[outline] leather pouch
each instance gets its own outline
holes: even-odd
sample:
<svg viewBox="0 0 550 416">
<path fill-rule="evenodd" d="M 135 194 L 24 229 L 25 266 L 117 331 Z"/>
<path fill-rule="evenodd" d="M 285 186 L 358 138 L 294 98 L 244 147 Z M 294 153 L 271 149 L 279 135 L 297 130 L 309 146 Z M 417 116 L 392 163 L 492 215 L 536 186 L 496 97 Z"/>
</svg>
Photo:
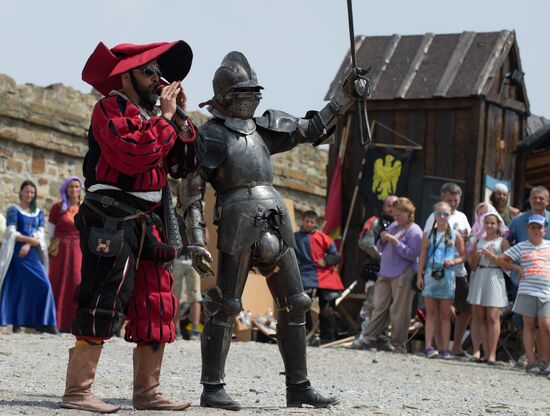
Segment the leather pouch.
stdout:
<svg viewBox="0 0 550 416">
<path fill-rule="evenodd" d="M 53 257 L 57 256 L 59 252 L 59 248 L 60 240 L 59 238 L 53 238 L 50 243 L 48 247 L 48 254 Z"/>
<path fill-rule="evenodd" d="M 97 227 L 91 227 L 88 239 L 88 246 L 91 252 L 96 255 L 102 257 L 112 257 L 117 255 L 121 252 L 124 239 L 124 231 Z"/>
</svg>

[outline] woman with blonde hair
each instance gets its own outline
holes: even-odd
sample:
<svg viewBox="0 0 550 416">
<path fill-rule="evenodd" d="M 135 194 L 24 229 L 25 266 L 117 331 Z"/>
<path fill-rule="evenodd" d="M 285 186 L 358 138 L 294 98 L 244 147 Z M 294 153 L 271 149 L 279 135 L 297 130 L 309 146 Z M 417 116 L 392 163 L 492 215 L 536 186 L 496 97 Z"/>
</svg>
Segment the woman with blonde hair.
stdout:
<svg viewBox="0 0 550 416">
<path fill-rule="evenodd" d="M 365 338 L 368 342 L 363 346 L 367 348 L 375 344 L 378 337 L 386 327 L 387 316 L 389 312 L 392 327 L 391 334 L 391 341 L 394 352 L 406 353 L 406 343 L 411 315 L 411 309 L 414 293 L 411 288 L 411 282 L 417 269 L 417 264 L 422 238 L 422 229 L 414 223 L 415 207 L 409 199 L 401 197 L 397 199 L 392 206 L 394 221 L 386 230 L 381 232 L 377 247 L 381 254 L 380 269 L 375 287 L 375 309 L 365 332 Z"/>
<path fill-rule="evenodd" d="M 54 204 L 50 211 L 48 222 L 48 234 L 50 238 L 49 253 L 49 276 L 56 302 L 57 320 L 58 327 L 61 332 L 71 332 L 72 322 L 76 318 L 77 307 L 76 294 L 77 288 L 81 281 L 81 271 L 82 255 L 80 247 L 80 234 L 74 223 L 75 216 L 79 210 L 81 201 L 83 185 L 81 179 L 76 176 L 71 176 L 64 181 L 59 189 L 61 201 Z"/>
</svg>

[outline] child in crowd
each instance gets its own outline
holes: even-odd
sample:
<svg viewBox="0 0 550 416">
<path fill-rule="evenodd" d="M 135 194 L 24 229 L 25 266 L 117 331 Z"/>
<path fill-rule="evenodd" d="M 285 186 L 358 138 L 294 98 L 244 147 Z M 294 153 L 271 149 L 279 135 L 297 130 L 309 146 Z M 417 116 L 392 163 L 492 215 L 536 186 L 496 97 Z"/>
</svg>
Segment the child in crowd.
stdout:
<svg viewBox="0 0 550 416">
<path fill-rule="evenodd" d="M 474 242 L 469 259 L 471 269 L 476 271 L 471 276 L 468 302 L 473 305 L 473 321 L 472 325 L 477 327 L 485 355 L 480 359 L 479 342 L 474 342 L 474 360 L 494 364 L 496 360 L 496 352 L 500 331 L 500 321 L 501 309 L 507 306 L 508 302 L 504 277 L 502 270 L 498 267 L 496 261 L 498 256 L 510 247 L 508 241 L 503 237 L 508 231 L 501 216 L 495 211 L 489 211 L 481 217 L 480 221 L 484 227 L 483 236 Z"/>
<path fill-rule="evenodd" d="M 476 206 L 475 211 L 475 220 L 471 230 L 470 234 L 466 243 L 466 253 L 471 254 L 475 242 L 479 241 L 485 234 L 485 230 L 482 218 L 486 213 L 496 211 L 494 207 L 490 204 L 486 202 L 481 202 Z"/>
<path fill-rule="evenodd" d="M 426 357 L 433 358 L 439 355 L 446 360 L 453 357 L 449 349 L 451 326 L 450 318 L 451 314 L 451 307 L 455 292 L 455 273 L 454 266 L 463 263 L 465 259 L 464 248 L 464 242 L 460 234 L 451 228 L 448 221 L 451 214 L 451 207 L 445 202 L 440 202 L 434 205 L 435 223 L 429 234 L 424 234 L 420 253 L 417 277 L 417 287 L 421 290 L 425 300 L 427 316 L 425 329 Z M 439 353 L 432 345 L 436 329 L 436 321 L 440 327 L 437 331 L 441 334 L 442 344 L 437 346 L 441 349 Z"/>
<path fill-rule="evenodd" d="M 515 313 L 522 315 L 524 327 L 522 336 L 524 349 L 528 362 L 526 369 L 529 373 L 542 373 L 546 375 L 550 375 L 550 241 L 544 239 L 548 224 L 543 216 L 536 214 L 529 216 L 527 228 L 529 239 L 515 245 L 507 250 L 497 258 L 497 264 L 504 269 L 517 271 L 519 280 L 518 294 L 513 307 Z M 541 337 L 539 356 L 540 362 L 537 362 L 535 352 L 535 334 Z M 537 323 L 539 328 L 536 332 Z"/>
</svg>

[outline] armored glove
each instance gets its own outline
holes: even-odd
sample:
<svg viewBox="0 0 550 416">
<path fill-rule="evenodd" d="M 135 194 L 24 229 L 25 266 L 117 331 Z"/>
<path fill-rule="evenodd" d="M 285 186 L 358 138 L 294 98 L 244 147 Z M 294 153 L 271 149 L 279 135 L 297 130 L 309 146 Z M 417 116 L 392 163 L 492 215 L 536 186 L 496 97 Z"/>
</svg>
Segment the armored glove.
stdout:
<svg viewBox="0 0 550 416">
<path fill-rule="evenodd" d="M 208 263 L 214 261 L 209 251 L 205 247 L 199 246 L 188 246 L 187 248 L 191 256 L 192 262 L 192 266 L 197 272 L 201 277 L 206 277 L 213 276 L 214 273 Z"/>
<path fill-rule="evenodd" d="M 369 96 L 370 92 L 370 86 L 368 78 L 366 76 L 369 70 L 365 70 L 361 68 L 358 68 L 350 74 L 345 80 L 343 84 L 343 88 L 346 93 L 351 97 L 355 99 L 365 99 Z"/>
</svg>

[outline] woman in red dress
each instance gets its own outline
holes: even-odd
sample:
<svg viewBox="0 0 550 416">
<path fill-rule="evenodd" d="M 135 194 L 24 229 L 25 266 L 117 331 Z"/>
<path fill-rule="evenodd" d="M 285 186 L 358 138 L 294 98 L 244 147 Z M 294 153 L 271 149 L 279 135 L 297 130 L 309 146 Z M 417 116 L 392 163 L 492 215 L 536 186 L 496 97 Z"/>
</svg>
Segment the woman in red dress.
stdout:
<svg viewBox="0 0 550 416">
<path fill-rule="evenodd" d="M 79 232 L 74 224 L 74 217 L 78 212 L 81 201 L 81 191 L 83 187 L 81 179 L 76 176 L 71 176 L 60 186 L 61 201 L 53 205 L 49 214 L 48 227 L 48 234 L 51 239 L 49 250 L 49 275 L 56 305 L 58 329 L 62 332 L 71 332 L 72 322 L 75 318 L 77 309 L 76 290 L 81 280 L 81 268 L 82 256 L 80 248 Z"/>
</svg>

